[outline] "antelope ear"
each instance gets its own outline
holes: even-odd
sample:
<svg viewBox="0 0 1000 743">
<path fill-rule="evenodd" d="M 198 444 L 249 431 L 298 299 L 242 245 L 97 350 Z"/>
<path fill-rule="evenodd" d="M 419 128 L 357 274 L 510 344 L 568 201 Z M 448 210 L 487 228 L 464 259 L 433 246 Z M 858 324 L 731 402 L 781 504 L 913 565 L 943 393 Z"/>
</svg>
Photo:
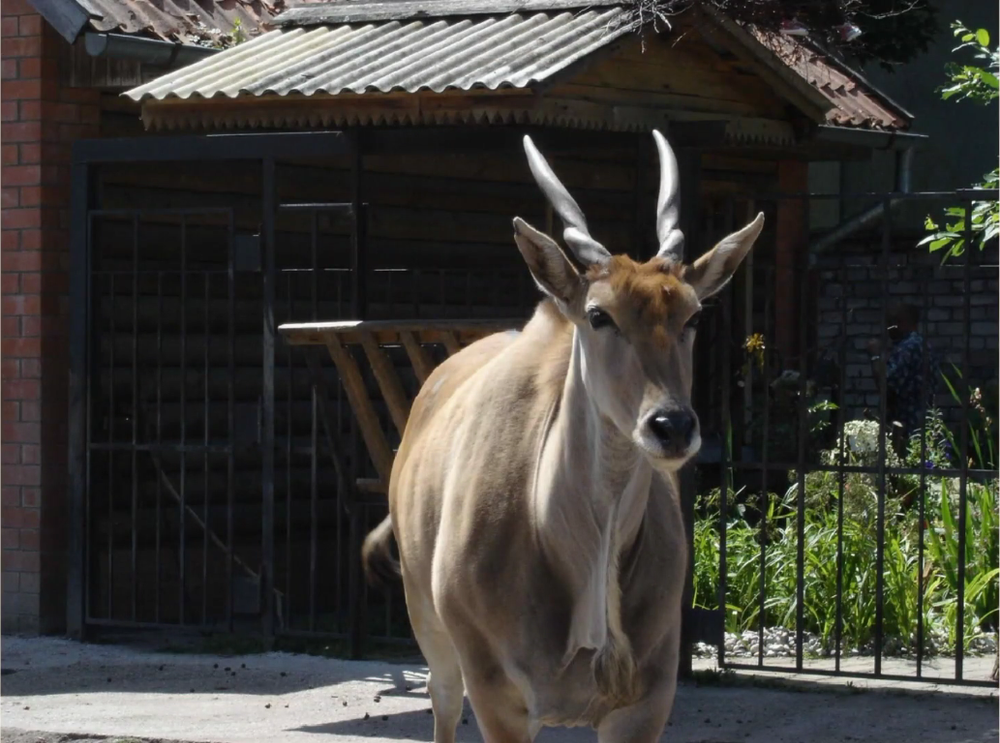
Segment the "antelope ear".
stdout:
<svg viewBox="0 0 1000 743">
<path fill-rule="evenodd" d="M 740 230 L 724 238 L 711 250 L 686 269 L 684 278 L 695 290 L 699 299 L 704 299 L 717 293 L 726 285 L 752 247 L 763 227 L 764 217 L 762 212 L 757 215 L 754 221 Z"/>
<path fill-rule="evenodd" d="M 544 233 L 536 229 L 520 218 L 515 218 L 513 222 L 514 230 L 514 239 L 536 283 L 541 290 L 561 304 L 565 310 L 582 296 L 583 289 L 583 280 L 573 264 L 556 241 Z"/>
</svg>

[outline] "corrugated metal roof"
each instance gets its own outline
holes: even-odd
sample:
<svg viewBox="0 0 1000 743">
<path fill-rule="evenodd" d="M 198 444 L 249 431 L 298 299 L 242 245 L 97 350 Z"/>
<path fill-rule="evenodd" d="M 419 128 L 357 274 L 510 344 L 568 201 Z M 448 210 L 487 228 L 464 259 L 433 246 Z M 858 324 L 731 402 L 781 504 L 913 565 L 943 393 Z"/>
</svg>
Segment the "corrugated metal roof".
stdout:
<svg viewBox="0 0 1000 743">
<path fill-rule="evenodd" d="M 758 32 L 757 37 L 777 54 L 784 62 L 823 94 L 834 106 L 826 115 L 827 122 L 835 125 L 890 130 L 904 129 L 909 126 L 912 116 L 871 85 L 858 73 L 824 53 L 790 37 L 773 35 L 767 40 Z"/>
<path fill-rule="evenodd" d="M 631 13 L 618 7 L 580 12 L 513 14 L 490 18 L 398 21 L 277 30 L 127 92 L 133 100 L 250 95 L 330 94 L 404 91 L 408 92 L 511 88 L 523 88 L 547 78 L 623 35 L 631 28 Z"/>
<path fill-rule="evenodd" d="M 238 20 L 240 29 L 246 37 L 252 38 L 259 35 L 263 26 L 284 8 L 284 0 L 213 0 L 200 2 L 188 0 L 83 0 L 79 3 L 91 14 L 90 25 L 94 31 L 132 34 L 176 42 L 205 45 L 226 45 L 231 42 L 234 29 Z"/>
</svg>

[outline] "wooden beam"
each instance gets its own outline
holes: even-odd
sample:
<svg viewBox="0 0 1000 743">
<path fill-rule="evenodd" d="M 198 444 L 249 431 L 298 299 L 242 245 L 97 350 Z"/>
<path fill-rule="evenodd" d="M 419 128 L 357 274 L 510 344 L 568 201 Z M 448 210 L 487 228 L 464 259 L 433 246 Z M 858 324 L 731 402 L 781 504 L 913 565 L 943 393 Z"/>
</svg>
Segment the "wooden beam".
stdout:
<svg viewBox="0 0 1000 743">
<path fill-rule="evenodd" d="M 399 333 L 401 342 L 410 360 L 419 383 L 423 386 L 434 369 L 434 364 L 424 349 L 417 340 L 412 331 L 402 331 Z"/>
<path fill-rule="evenodd" d="M 462 346 L 455 332 L 453 331 L 444 331 L 442 334 L 442 342 L 450 356 L 457 353 L 461 350 Z"/>
<path fill-rule="evenodd" d="M 408 399 L 396 372 L 385 353 L 379 346 L 371 332 L 361 333 L 361 345 L 368 359 L 380 388 L 383 398 L 388 406 L 394 424 L 400 436 L 403 435 L 410 410 L 410 403 Z"/>
<path fill-rule="evenodd" d="M 391 471 L 393 455 L 385 437 L 356 362 L 334 333 L 330 333 L 324 340 L 327 349 L 336 366 L 351 405 L 360 427 L 370 457 L 381 479 L 387 482 Z"/>
</svg>

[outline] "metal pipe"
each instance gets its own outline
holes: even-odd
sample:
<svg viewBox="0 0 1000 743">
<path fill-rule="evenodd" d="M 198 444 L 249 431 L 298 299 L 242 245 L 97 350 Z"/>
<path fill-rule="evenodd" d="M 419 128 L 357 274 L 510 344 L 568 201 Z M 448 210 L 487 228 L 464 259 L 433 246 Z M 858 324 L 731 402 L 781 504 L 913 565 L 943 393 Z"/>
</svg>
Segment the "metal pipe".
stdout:
<svg viewBox="0 0 1000 743">
<path fill-rule="evenodd" d="M 813 242 L 809 250 L 809 259 L 810 265 L 814 265 L 818 255 L 824 252 L 846 238 L 883 217 L 885 213 L 885 204 L 888 203 L 890 209 L 894 209 L 902 201 L 890 199 L 879 203 L 860 213 L 846 220 Z M 904 193 L 909 193 L 911 189 L 912 175 L 912 165 L 915 148 L 912 144 L 909 148 L 896 152 L 896 167 L 895 179 L 897 192 Z"/>
<path fill-rule="evenodd" d="M 87 32 L 84 38 L 85 51 L 92 57 L 98 57 L 131 60 L 158 67 L 181 67 L 198 61 L 214 54 L 219 50 L 207 47 L 176 43 L 121 34 Z"/>
</svg>

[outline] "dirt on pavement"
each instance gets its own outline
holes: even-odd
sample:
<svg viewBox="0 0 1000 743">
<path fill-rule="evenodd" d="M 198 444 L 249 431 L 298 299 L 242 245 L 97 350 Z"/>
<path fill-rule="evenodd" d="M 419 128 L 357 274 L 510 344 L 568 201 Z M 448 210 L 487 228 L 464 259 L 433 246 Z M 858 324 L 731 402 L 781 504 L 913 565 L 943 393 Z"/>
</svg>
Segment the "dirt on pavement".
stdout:
<svg viewBox="0 0 1000 743">
<path fill-rule="evenodd" d="M 83 644 L 54 638 L 3 638 L 0 707 L 3 743 L 279 743 L 432 740 L 432 726 L 424 667 L 413 663 L 353 662 L 278 652 L 238 656 L 166 653 L 131 647 Z M 855 743 L 994 743 L 1000 734 L 996 693 L 981 698 L 950 694 L 907 694 L 824 687 L 815 692 L 760 687 L 729 681 L 721 685 L 682 684 L 663 740 L 673 743 L 792 743 L 848 741 Z M 546 729 L 538 737 L 539 743 L 580 743 L 597 738 L 591 729 Z M 458 732 L 458 743 L 475 743 L 482 740 L 468 705 Z"/>
</svg>

